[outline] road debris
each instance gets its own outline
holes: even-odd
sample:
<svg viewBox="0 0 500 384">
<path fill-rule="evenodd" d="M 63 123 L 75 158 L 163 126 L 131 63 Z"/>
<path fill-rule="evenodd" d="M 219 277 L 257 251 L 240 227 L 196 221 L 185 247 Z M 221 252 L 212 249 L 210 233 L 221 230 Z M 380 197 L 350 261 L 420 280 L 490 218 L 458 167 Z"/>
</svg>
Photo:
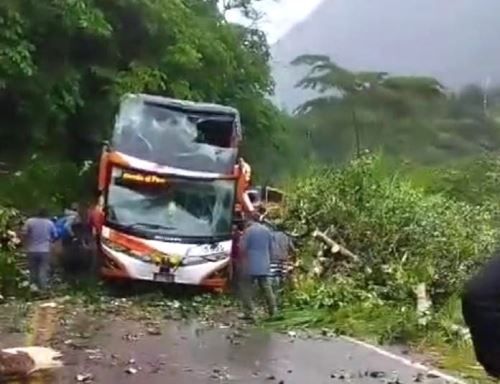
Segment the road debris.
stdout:
<svg viewBox="0 0 500 384">
<path fill-rule="evenodd" d="M 382 371 L 368 371 L 370 372 L 366 372 L 365 375 L 370 377 L 373 378 L 384 378 L 386 377 L 386 373 Z"/>
<path fill-rule="evenodd" d="M 417 376 L 415 376 L 413 381 L 417 383 L 422 383 L 424 380 L 424 374 L 420 372 L 415 375 Z"/>
<path fill-rule="evenodd" d="M 310 382 L 396 384 L 411 382 L 441 384 L 445 382 L 442 377 L 411 363 L 402 363 L 397 359 L 338 337 L 324 340 L 335 332 L 326 327 L 317 331 L 311 339 L 307 339 L 308 332 L 300 328 L 290 329 L 279 335 L 265 330 L 247 327 L 229 317 L 215 321 L 208 317 L 199 322 L 195 321 L 177 322 L 162 320 L 164 307 L 159 307 L 158 314 L 146 319 L 139 312 L 140 318 L 121 315 L 106 317 L 103 328 L 90 327 L 88 322 L 95 319 L 95 306 L 86 315 L 84 310 L 72 311 L 69 303 L 69 309 L 54 341 L 66 350 L 65 360 L 70 370 L 69 379 L 79 383 L 112 382 L 116 375 L 130 375 L 128 380 L 132 384 L 143 382 L 160 383 L 163 376 L 176 375 L 181 381 L 196 384 L 206 384 L 208 379 L 215 383 L 231 380 L 244 384 L 252 382 L 283 384 L 287 382 Z M 84 345 L 79 337 L 82 325 L 90 337 Z M 157 330 L 163 331 L 163 336 L 158 339 Z M 88 318 L 80 321 L 82 315 Z M 311 379 L 304 374 L 312 375 Z"/>
<path fill-rule="evenodd" d="M 104 355 L 100 349 L 88 349 L 84 351 L 88 354 L 88 359 L 91 360 L 100 360 L 104 358 Z"/>
<path fill-rule="evenodd" d="M 398 374 L 399 373 L 393 372 L 389 379 L 384 379 L 384 383 L 387 384 L 403 384 Z"/>
<path fill-rule="evenodd" d="M 159 327 L 151 327 L 147 328 L 147 334 L 150 335 L 154 336 L 158 336 L 162 335 L 162 331 Z"/>
<path fill-rule="evenodd" d="M 344 370 L 338 371 L 340 372 L 330 374 L 330 378 L 342 380 L 348 380 L 354 377 L 354 376 L 352 373 L 346 372 Z"/>
<path fill-rule="evenodd" d="M 228 372 L 228 367 L 216 368 L 218 367 L 214 368 L 213 368 L 211 373 L 210 376 L 211 379 L 222 380 L 229 380 L 231 377 Z"/>
<path fill-rule="evenodd" d="M 133 334 L 127 333 L 127 334 L 123 336 L 123 339 L 127 341 L 134 342 L 138 341 L 140 337 L 138 334 Z"/>
<path fill-rule="evenodd" d="M 132 367 L 128 367 L 125 372 L 131 375 L 134 375 L 138 373 L 138 369 Z"/>
<path fill-rule="evenodd" d="M 80 374 L 76 375 L 76 381 L 79 382 L 88 383 L 92 381 L 93 381 L 94 377 L 93 376 L 91 373 L 86 373 L 84 374 Z"/>
</svg>

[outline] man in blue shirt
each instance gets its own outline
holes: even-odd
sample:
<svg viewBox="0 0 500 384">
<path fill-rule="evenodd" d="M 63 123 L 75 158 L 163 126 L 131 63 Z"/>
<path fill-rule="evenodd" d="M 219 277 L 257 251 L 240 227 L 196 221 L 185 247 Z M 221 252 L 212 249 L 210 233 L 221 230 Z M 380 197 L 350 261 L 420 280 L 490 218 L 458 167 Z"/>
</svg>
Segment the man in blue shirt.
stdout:
<svg viewBox="0 0 500 384">
<path fill-rule="evenodd" d="M 242 255 L 242 272 L 240 293 L 244 308 L 246 317 L 253 320 L 255 311 L 253 300 L 253 284 L 257 284 L 265 296 L 268 312 L 271 317 L 276 315 L 277 310 L 276 299 L 272 288 L 270 276 L 270 264 L 272 249 L 272 232 L 256 218 L 252 218 L 248 222 L 241 239 L 240 248 Z"/>
</svg>

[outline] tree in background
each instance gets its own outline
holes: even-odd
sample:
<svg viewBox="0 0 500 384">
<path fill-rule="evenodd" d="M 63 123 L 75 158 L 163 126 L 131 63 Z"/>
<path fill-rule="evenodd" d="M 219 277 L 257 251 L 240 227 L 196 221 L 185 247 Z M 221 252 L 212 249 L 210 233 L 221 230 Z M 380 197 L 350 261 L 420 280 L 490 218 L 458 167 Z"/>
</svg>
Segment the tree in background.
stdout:
<svg viewBox="0 0 500 384">
<path fill-rule="evenodd" d="M 293 60 L 292 65 L 306 65 L 310 67 L 309 73 L 298 83 L 297 87 L 319 91 L 321 95 L 306 102 L 299 107 L 299 111 L 303 112 L 310 108 L 330 102 L 334 99 L 349 102 L 365 104 L 366 106 L 392 108 L 395 113 L 406 112 L 414 98 L 431 99 L 444 96 L 445 89 L 436 79 L 424 77 L 404 77 L 390 76 L 385 72 L 353 72 L 339 66 L 327 56 L 319 55 L 303 55 Z"/>
<path fill-rule="evenodd" d="M 262 178 L 277 172 L 265 158 L 270 154 L 282 164 L 288 149 L 286 144 L 285 117 L 267 98 L 274 88 L 269 66 L 270 53 L 265 34 L 253 25 L 249 27 L 227 22 L 218 0 L 2 0 L 0 4 L 0 160 L 9 163 L 12 174 L 3 178 L 0 193 L 0 204 L 11 205 L 28 210 L 41 202 L 55 210 L 72 199 L 93 191 L 95 177 L 87 171 L 85 178 L 80 174 L 81 164 L 98 159 L 102 140 L 109 138 L 118 102 L 123 94 L 143 92 L 176 98 L 225 104 L 240 109 L 244 131 L 243 154 L 252 165 L 256 176 Z M 226 9 L 239 10 L 248 17 L 256 16 L 253 5 L 256 0 L 233 0 L 225 2 Z"/>
<path fill-rule="evenodd" d="M 429 163 L 441 162 L 452 157 L 462 156 L 485 150 L 494 150 L 500 147 L 499 132 L 493 119 L 483 113 L 483 91 L 477 87 L 469 87 L 457 95 L 447 91 L 437 80 L 428 77 L 392 76 L 384 72 L 356 72 L 340 67 L 327 56 L 317 55 L 303 55 L 293 61 L 292 65 L 306 65 L 310 67 L 309 73 L 296 86 L 317 91 L 319 95 L 300 106 L 296 112 L 297 117 L 308 130 L 313 153 L 322 161 L 343 161 L 359 148 L 380 149 L 392 156 Z"/>
<path fill-rule="evenodd" d="M 109 134 L 115 109 L 120 96 L 127 92 L 142 92 L 166 95 L 170 97 L 227 104 L 240 108 L 249 145 L 273 142 L 274 133 L 280 130 L 281 116 L 265 96 L 272 91 L 273 84 L 268 64 L 269 50 L 264 34 L 258 29 L 227 23 L 215 0 L 43 0 L 5 0 L 0 3 L 0 151 L 5 158 L 22 157 L 37 149 L 73 161 L 96 158 L 100 141 Z M 228 3 L 231 8 L 240 7 L 249 15 L 252 11 L 252 0 Z M 253 151 L 247 147 L 245 152 L 250 155 Z"/>
</svg>

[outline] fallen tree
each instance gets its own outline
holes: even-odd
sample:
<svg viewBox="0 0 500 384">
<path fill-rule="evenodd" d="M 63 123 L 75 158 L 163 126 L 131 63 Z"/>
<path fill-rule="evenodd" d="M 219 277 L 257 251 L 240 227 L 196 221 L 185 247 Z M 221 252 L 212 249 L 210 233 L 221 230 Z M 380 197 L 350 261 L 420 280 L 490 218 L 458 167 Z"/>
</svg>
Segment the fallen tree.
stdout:
<svg viewBox="0 0 500 384">
<path fill-rule="evenodd" d="M 314 230 L 312 237 L 320 240 L 331 248 L 329 249 L 332 254 L 336 254 L 338 253 L 345 257 L 350 259 L 353 261 L 358 262 L 360 259 L 358 255 L 356 255 L 347 249 L 330 238 L 324 233 L 318 230 Z"/>
<path fill-rule="evenodd" d="M 375 305 L 405 309 L 421 319 L 428 315 L 431 301 L 434 311 L 439 311 L 461 288 L 462 284 L 472 271 L 488 257 L 496 242 L 498 234 L 488 209 L 452 200 L 442 195 L 425 193 L 403 177 L 383 174 L 377 157 L 367 156 L 351 161 L 342 169 L 317 168 L 300 178 L 289 188 L 285 221 L 290 232 L 311 233 L 300 243 L 300 256 L 304 265 L 308 265 L 309 273 L 291 299 L 295 304 L 336 310 L 361 303 L 365 306 Z M 324 263 L 318 271 L 318 260 Z"/>
</svg>

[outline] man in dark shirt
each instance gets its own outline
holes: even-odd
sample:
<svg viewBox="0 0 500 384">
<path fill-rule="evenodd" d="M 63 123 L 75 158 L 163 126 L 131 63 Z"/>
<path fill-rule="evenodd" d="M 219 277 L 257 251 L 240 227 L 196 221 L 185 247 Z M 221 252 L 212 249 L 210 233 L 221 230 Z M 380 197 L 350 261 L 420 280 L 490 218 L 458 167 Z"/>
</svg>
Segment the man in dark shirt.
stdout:
<svg viewBox="0 0 500 384">
<path fill-rule="evenodd" d="M 241 270 L 240 266 L 241 262 L 240 241 L 244 227 L 243 222 L 239 222 L 233 225 L 233 235 L 231 253 L 231 259 L 232 285 L 233 289 L 238 290 L 239 286 L 238 285 L 240 280 Z"/>
<path fill-rule="evenodd" d="M 246 317 L 250 319 L 254 319 L 255 308 L 253 302 L 253 284 L 257 283 L 259 287 L 264 294 L 266 300 L 268 312 L 271 317 L 275 315 L 277 311 L 276 299 L 272 287 L 270 279 L 270 264 L 272 248 L 272 233 L 266 226 L 259 222 L 257 217 L 249 220 L 246 227 L 240 242 L 240 249 L 243 258 L 240 264 L 242 268 L 241 287 L 240 293 L 242 299 Z"/>
<path fill-rule="evenodd" d="M 481 271 L 468 281 L 464 289 L 462 296 L 462 308 L 464 319 L 470 330 L 476 356 L 476 358 L 490 376 L 500 379 L 500 251 L 497 251 L 493 258 L 483 267 Z"/>
</svg>

